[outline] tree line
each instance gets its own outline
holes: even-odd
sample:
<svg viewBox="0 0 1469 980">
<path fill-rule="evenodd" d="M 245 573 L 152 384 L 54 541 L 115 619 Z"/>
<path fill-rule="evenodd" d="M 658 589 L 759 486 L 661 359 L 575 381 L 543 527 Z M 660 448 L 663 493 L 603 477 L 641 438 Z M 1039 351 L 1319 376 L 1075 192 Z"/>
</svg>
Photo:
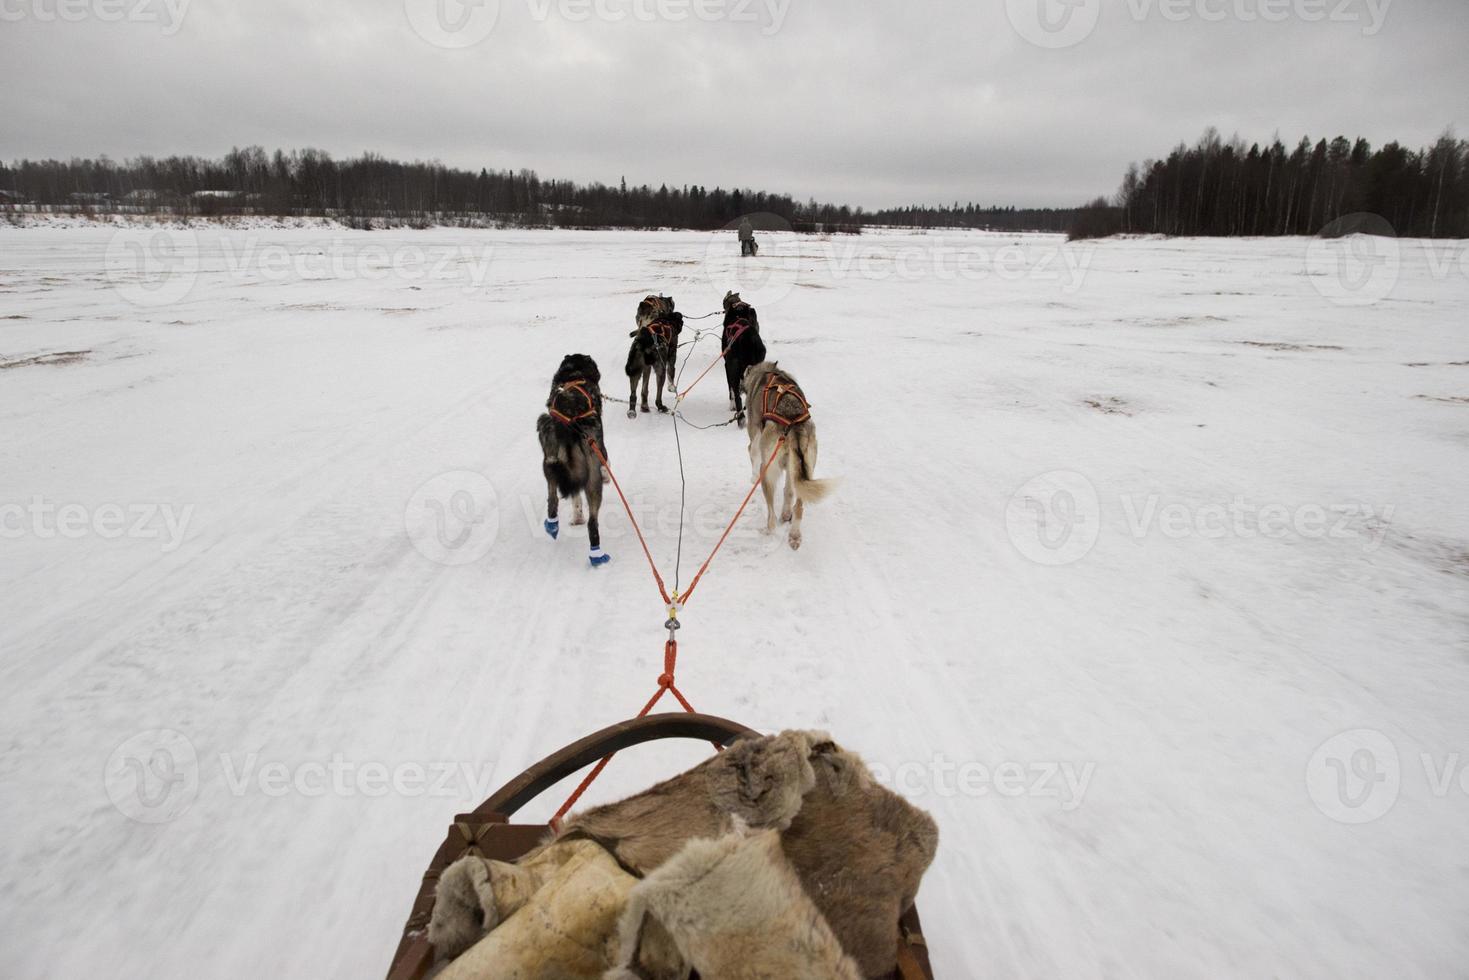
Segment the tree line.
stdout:
<svg viewBox="0 0 1469 980">
<path fill-rule="evenodd" d="M 1059 209 L 1051 208 L 981 207 L 973 203 L 961 206 L 957 202 L 949 207 L 913 206 L 876 211 L 865 215 L 867 223 L 925 228 L 961 228 L 1012 232 L 1021 231 L 1065 232 L 1073 226 L 1079 214 L 1080 208 Z"/>
<path fill-rule="evenodd" d="M 1072 226 L 1073 238 L 1124 232 L 1211 236 L 1311 235 L 1374 225 L 1350 220 L 1359 215 L 1376 215 L 1400 237 L 1469 238 L 1469 144 L 1447 132 L 1430 147 L 1413 150 L 1393 141 L 1375 150 L 1364 138 L 1302 139 L 1290 150 L 1277 138 L 1268 145 L 1246 144 L 1236 136 L 1226 142 L 1211 126 L 1193 146 L 1179 144 L 1165 159 L 1130 165 L 1113 200 L 1094 200 Z"/>
<path fill-rule="evenodd" d="M 809 202 L 801 204 L 788 195 L 693 185 L 679 187 L 619 186 L 541 178 L 534 170 L 467 170 L 433 162 L 400 162 L 371 153 L 340 161 L 318 149 L 267 152 L 260 147 L 236 148 L 218 160 L 193 156 L 141 157 L 120 162 L 109 159 L 26 160 L 0 165 L 0 193 L 8 192 L 11 201 L 53 209 L 162 211 L 181 214 L 248 214 L 340 217 L 352 223 L 388 218 L 412 224 L 470 224 L 489 220 L 525 226 L 721 228 L 749 214 L 759 227 L 799 226 L 821 230 L 845 230 L 863 223 L 860 209 Z"/>
<path fill-rule="evenodd" d="M 897 225 L 930 228 L 982 228 L 1007 231 L 1064 231 L 1073 221 L 1076 210 L 919 206 L 866 212 L 862 209 L 758 191 L 699 186 L 610 185 L 541 178 L 534 170 L 468 170 L 431 162 L 400 162 L 372 153 L 339 161 L 319 149 L 273 152 L 255 146 L 233 149 L 219 160 L 194 156 L 140 157 L 119 162 L 109 158 L 0 162 L 0 206 L 20 204 L 48 210 L 216 215 L 326 216 L 364 227 L 384 223 L 471 225 L 493 222 L 529 226 L 722 229 L 749 215 L 757 229 L 814 232 L 858 232 L 868 225 Z"/>
</svg>

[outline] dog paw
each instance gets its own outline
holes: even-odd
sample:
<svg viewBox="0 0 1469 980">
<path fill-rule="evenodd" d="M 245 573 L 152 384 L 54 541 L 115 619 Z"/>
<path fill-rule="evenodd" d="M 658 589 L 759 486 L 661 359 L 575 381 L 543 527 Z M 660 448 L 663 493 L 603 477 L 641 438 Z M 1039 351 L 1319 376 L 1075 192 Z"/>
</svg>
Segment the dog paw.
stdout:
<svg viewBox="0 0 1469 980">
<path fill-rule="evenodd" d="M 660 414 L 668 414 L 669 410 L 666 406 L 662 405 L 658 405 L 657 409 Z"/>
<path fill-rule="evenodd" d="M 650 409 L 648 405 L 644 405 L 640 407 L 642 413 L 650 413 Z"/>
<path fill-rule="evenodd" d="M 547 519 L 544 523 L 544 527 L 546 532 L 551 539 L 556 540 L 559 535 L 559 520 L 555 519 Z"/>
<path fill-rule="evenodd" d="M 802 536 L 800 532 L 793 530 L 790 534 L 788 540 L 789 545 L 792 550 L 799 550 L 802 542 Z"/>
<path fill-rule="evenodd" d="M 793 513 L 788 510 L 781 512 L 780 519 L 780 523 L 791 523 L 793 519 Z"/>
<path fill-rule="evenodd" d="M 602 567 L 611 561 L 611 556 L 604 553 L 599 549 L 593 549 L 589 554 L 589 562 L 592 568 Z"/>
<path fill-rule="evenodd" d="M 637 416 L 637 412 L 636 409 L 630 409 L 627 414 L 627 418 L 635 420 Z"/>
</svg>

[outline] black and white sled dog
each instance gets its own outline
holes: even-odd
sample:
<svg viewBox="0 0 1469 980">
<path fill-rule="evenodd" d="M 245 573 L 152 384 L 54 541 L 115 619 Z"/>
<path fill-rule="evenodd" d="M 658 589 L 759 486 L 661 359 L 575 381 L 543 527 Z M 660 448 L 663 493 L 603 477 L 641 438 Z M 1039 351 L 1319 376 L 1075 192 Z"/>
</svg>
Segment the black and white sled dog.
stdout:
<svg viewBox="0 0 1469 980">
<path fill-rule="evenodd" d="M 740 423 L 746 419 L 742 395 L 742 386 L 745 373 L 749 368 L 764 361 L 766 357 L 766 349 L 760 334 L 757 311 L 734 292 L 728 292 L 723 302 L 725 314 L 720 349 L 726 351 L 725 366 L 731 409 Z"/>
<path fill-rule="evenodd" d="M 669 411 L 662 400 L 665 383 L 669 391 L 674 391 L 677 349 L 684 322 L 683 316 L 675 311 L 674 301 L 669 297 L 649 295 L 640 303 L 636 316 L 637 329 L 630 334 L 633 339 L 626 366 L 630 387 L 628 417 L 635 420 L 638 409 L 638 382 L 642 385 L 641 412 L 650 412 L 648 394 L 650 377 L 656 373 L 656 407 L 661 414 Z"/>
<path fill-rule="evenodd" d="M 584 354 L 571 354 L 564 358 L 553 379 L 546 412 L 537 420 L 537 431 L 543 452 L 543 470 L 548 490 L 545 530 L 553 540 L 559 537 L 559 502 L 562 497 L 574 500 L 573 525 L 587 524 L 590 544 L 589 560 L 593 568 L 606 564 L 611 558 L 600 549 L 599 516 L 603 490 L 603 471 L 599 459 L 588 441 L 594 441 L 605 458 L 606 452 L 602 420 L 603 399 L 600 390 L 600 372 L 594 359 Z"/>
<path fill-rule="evenodd" d="M 788 539 L 791 549 L 798 549 L 802 542 L 801 523 L 806 502 L 820 502 L 834 489 L 834 481 L 814 479 L 818 451 L 817 434 L 806 397 L 794 379 L 774 362 L 766 361 L 750 367 L 744 374 L 744 396 L 748 404 L 747 429 L 753 480 L 761 480 L 761 470 L 776 451 L 782 437 L 786 440 L 761 481 L 767 509 L 767 534 L 775 530 L 774 494 L 776 483 L 783 471 L 786 477 L 781 521 L 792 523 Z"/>
</svg>

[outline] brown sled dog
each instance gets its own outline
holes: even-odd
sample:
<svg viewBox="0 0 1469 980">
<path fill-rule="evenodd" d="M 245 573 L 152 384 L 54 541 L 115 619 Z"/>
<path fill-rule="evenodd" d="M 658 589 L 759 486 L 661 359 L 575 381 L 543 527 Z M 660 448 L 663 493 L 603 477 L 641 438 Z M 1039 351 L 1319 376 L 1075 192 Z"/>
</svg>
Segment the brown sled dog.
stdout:
<svg viewBox="0 0 1469 980">
<path fill-rule="evenodd" d="M 603 399 L 600 390 L 600 372 L 594 360 L 585 354 L 566 355 L 554 376 L 546 412 L 537 420 L 537 432 L 543 452 L 543 473 L 547 482 L 547 517 L 543 527 L 554 541 L 559 535 L 559 499 L 570 498 L 574 501 L 573 524 L 587 523 L 590 543 L 589 561 L 594 568 L 606 564 L 611 558 L 600 549 L 599 516 L 603 486 L 602 466 L 589 442 L 594 441 L 605 457 L 606 451 L 602 420 Z"/>
<path fill-rule="evenodd" d="M 683 328 L 683 316 L 675 311 L 674 302 L 670 297 L 649 295 L 640 303 L 636 316 L 637 329 L 630 334 L 633 339 L 626 366 L 630 387 L 628 418 L 636 418 L 638 406 L 637 388 L 640 378 L 642 387 L 641 412 L 649 413 L 648 393 L 650 378 L 656 372 L 656 406 L 661 414 L 668 411 L 662 399 L 665 383 L 669 391 L 674 391 L 678 340 Z"/>
<path fill-rule="evenodd" d="M 767 534 L 775 530 L 774 491 L 781 472 L 786 474 L 781 521 L 791 523 L 788 541 L 792 549 L 798 549 L 802 542 L 801 523 L 806 502 L 820 502 L 834 487 L 833 481 L 814 479 L 818 447 L 816 429 L 811 418 L 810 405 L 796 381 L 775 362 L 766 361 L 748 368 L 744 376 L 744 393 L 747 410 L 746 422 L 753 480 L 759 480 L 761 471 L 783 437 L 785 442 L 761 482 L 767 509 Z"/>
</svg>

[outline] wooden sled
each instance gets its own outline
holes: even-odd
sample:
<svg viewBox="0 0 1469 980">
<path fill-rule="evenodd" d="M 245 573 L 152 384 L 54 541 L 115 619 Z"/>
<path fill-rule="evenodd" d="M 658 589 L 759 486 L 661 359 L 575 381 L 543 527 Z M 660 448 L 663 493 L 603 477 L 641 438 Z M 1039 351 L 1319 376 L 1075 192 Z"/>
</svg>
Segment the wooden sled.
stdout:
<svg viewBox="0 0 1469 980">
<path fill-rule="evenodd" d="M 472 813 L 458 815 L 426 871 L 387 976 L 389 980 L 422 980 L 433 966 L 434 953 L 426 937 L 440 873 L 466 854 L 495 860 L 512 862 L 540 844 L 550 831 L 546 824 L 512 824 L 509 819 L 530 801 L 565 778 L 615 752 L 662 739 L 693 739 L 728 745 L 755 731 L 716 716 L 682 713 L 651 715 L 613 725 L 563 748 L 539 762 L 505 785 Z M 898 924 L 898 969 L 883 980 L 934 980 L 916 907 L 907 911 Z"/>
</svg>

